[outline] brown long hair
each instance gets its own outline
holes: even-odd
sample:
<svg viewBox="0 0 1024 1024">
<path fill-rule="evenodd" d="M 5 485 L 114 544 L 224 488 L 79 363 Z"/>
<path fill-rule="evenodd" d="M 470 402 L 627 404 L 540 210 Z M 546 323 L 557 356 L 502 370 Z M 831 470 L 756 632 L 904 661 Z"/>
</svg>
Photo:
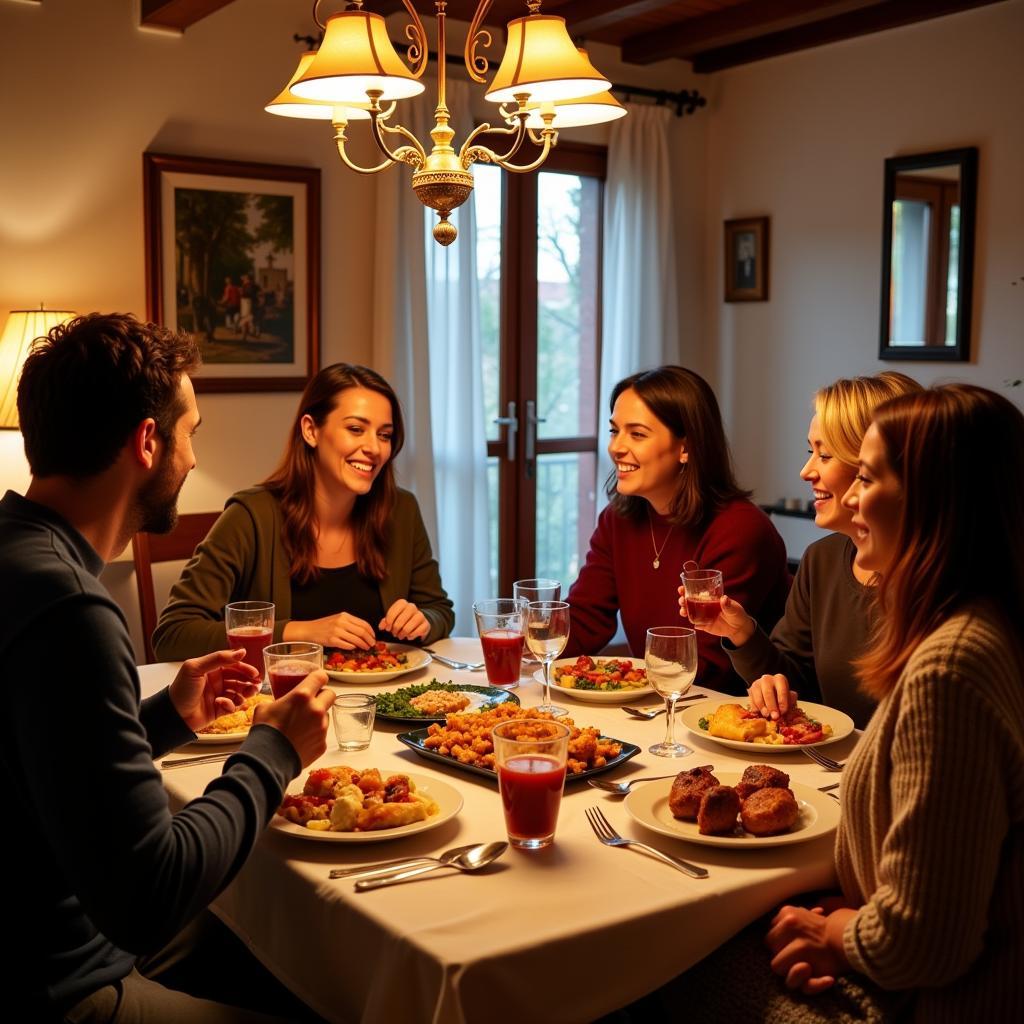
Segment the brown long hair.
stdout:
<svg viewBox="0 0 1024 1024">
<path fill-rule="evenodd" d="M 877 593 L 880 611 L 868 652 L 854 663 L 864 690 L 879 698 L 891 690 L 915 648 L 959 607 L 971 601 L 989 600 L 1006 616 L 1010 636 L 1020 637 L 1024 622 L 1024 416 L 1011 402 L 990 390 L 967 384 L 951 384 L 901 396 L 878 406 L 874 419 L 890 466 L 899 481 L 902 498 L 894 563 L 884 571 Z"/>
<path fill-rule="evenodd" d="M 390 538 L 388 527 L 397 496 L 393 461 L 404 445 L 404 426 L 400 404 L 394 391 L 385 379 L 373 370 L 359 365 L 337 363 L 326 367 L 309 380 L 302 395 L 281 462 L 263 484 L 280 502 L 284 519 L 284 544 L 290 560 L 290 574 L 297 583 L 306 583 L 317 575 L 317 528 L 314 499 L 315 487 L 315 451 L 302 437 L 301 420 L 308 414 L 319 428 L 336 406 L 340 393 L 351 388 L 361 387 L 385 396 L 391 404 L 393 430 L 391 458 L 384 465 L 368 494 L 357 497 L 352 513 L 357 569 L 364 577 L 380 581 L 386 576 L 385 559 Z"/>
<path fill-rule="evenodd" d="M 717 401 L 711 388 L 704 379 L 692 371 L 680 366 L 668 365 L 634 374 L 617 383 L 611 393 L 610 410 L 614 411 L 615 401 L 626 389 L 633 389 L 657 418 L 679 441 L 686 441 L 688 460 L 679 473 L 669 512 L 669 519 L 675 525 L 697 527 L 708 521 L 727 501 L 750 496 L 737 483 Z M 606 493 L 614 511 L 628 518 L 637 519 L 647 516 L 648 504 L 644 498 L 619 494 L 616 488 L 616 476 L 613 470 L 606 484 Z"/>
</svg>

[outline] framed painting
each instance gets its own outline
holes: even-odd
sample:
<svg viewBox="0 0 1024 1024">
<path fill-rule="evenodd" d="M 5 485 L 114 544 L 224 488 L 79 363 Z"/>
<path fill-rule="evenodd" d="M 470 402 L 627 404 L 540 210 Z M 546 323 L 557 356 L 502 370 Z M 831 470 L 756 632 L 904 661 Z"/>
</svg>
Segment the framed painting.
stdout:
<svg viewBox="0 0 1024 1024">
<path fill-rule="evenodd" d="M 726 302 L 763 301 L 768 300 L 769 262 L 769 217 L 755 217 L 751 218 L 728 220 L 724 222 L 724 251 L 725 291 L 724 298 Z"/>
<path fill-rule="evenodd" d="M 320 242 L 320 169 L 144 153 L 147 316 L 169 328 L 190 331 L 199 341 L 204 363 L 194 379 L 197 392 L 298 391 L 319 367 Z"/>
</svg>

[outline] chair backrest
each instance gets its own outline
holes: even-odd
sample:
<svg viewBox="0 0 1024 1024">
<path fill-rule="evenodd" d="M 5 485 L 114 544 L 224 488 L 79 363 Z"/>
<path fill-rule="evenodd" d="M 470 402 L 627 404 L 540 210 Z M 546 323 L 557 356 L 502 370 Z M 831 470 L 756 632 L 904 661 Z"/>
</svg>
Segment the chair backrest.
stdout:
<svg viewBox="0 0 1024 1024">
<path fill-rule="evenodd" d="M 151 665 L 157 661 L 152 644 L 152 636 L 158 619 L 152 568 L 152 563 L 185 560 L 192 556 L 198 543 L 203 539 L 219 516 L 219 512 L 181 514 L 173 531 L 167 534 L 138 533 L 133 536 L 132 545 L 146 662 Z"/>
</svg>

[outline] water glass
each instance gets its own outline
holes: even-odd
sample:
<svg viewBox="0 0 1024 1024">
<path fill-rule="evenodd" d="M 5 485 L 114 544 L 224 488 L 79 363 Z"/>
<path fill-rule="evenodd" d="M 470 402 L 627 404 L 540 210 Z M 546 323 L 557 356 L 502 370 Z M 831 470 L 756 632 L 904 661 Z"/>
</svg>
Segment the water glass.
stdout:
<svg viewBox="0 0 1024 1024">
<path fill-rule="evenodd" d="M 482 647 L 488 681 L 491 685 L 508 689 L 518 686 L 524 645 L 524 603 L 518 599 L 500 598 L 476 602 L 473 606 L 474 615 Z"/>
<path fill-rule="evenodd" d="M 685 570 L 679 575 L 684 587 L 687 617 L 695 628 L 703 628 L 712 624 L 720 613 L 720 599 L 724 592 L 723 576 L 720 570 L 697 570 Z"/>
<path fill-rule="evenodd" d="M 369 746 L 373 731 L 377 701 L 377 697 L 363 693 L 347 693 L 337 697 L 332 706 L 332 719 L 334 732 L 338 747 L 343 752 L 349 752 L 363 750 Z"/>
<path fill-rule="evenodd" d="M 648 681 L 666 700 L 666 738 L 660 743 L 650 747 L 648 752 L 665 757 L 682 757 L 693 753 L 692 749 L 674 740 L 674 717 L 676 702 L 692 685 L 697 671 L 697 652 L 696 631 L 691 628 L 670 626 L 652 628 L 647 631 L 645 651 L 645 663 Z"/>
<path fill-rule="evenodd" d="M 570 730 L 564 723 L 542 720 L 512 720 L 500 724 L 492 730 L 495 760 L 508 837 L 513 847 L 525 850 L 537 850 L 550 845 L 553 841 L 566 776 L 568 744 Z"/>
<path fill-rule="evenodd" d="M 559 580 L 543 578 L 531 578 L 513 582 L 513 598 L 522 599 L 527 603 L 539 601 L 559 601 L 561 597 L 561 585 Z M 524 651 L 523 662 L 527 664 L 539 664 L 538 660 L 528 651 Z"/>
<path fill-rule="evenodd" d="M 570 633 L 570 607 L 567 602 L 555 601 L 530 602 L 526 607 L 526 645 L 544 665 L 544 702 L 536 709 L 557 716 L 568 714 L 566 709 L 552 703 L 550 690 L 552 665 L 565 648 Z"/>
<path fill-rule="evenodd" d="M 268 646 L 264 652 L 271 688 L 275 699 L 282 697 L 304 679 L 310 673 L 323 667 L 323 649 L 321 645 L 309 642 L 284 642 Z"/>
<path fill-rule="evenodd" d="M 261 679 L 265 677 L 264 649 L 272 642 L 275 622 L 275 606 L 272 602 L 254 601 L 241 601 L 227 604 L 223 610 L 228 648 L 234 650 L 245 648 L 245 663 L 252 665 L 259 671 Z"/>
</svg>

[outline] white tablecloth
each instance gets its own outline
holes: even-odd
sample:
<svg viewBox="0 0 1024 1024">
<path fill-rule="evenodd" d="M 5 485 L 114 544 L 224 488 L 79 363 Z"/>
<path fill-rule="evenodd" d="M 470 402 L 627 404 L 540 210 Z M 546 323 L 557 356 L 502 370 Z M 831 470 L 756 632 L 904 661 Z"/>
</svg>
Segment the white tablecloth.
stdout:
<svg viewBox="0 0 1024 1024">
<path fill-rule="evenodd" d="M 394 740 L 397 733 L 413 727 L 378 722 L 370 750 L 342 756 L 331 737 L 321 763 L 439 775 L 462 792 L 466 805 L 456 819 L 421 835 L 379 844 L 326 844 L 268 832 L 213 908 L 277 976 L 328 1021 L 414 1022 L 567 1024 L 592 1020 L 652 990 L 703 957 L 752 920 L 793 895 L 833 884 L 832 837 L 768 849 L 727 850 L 660 836 L 633 822 L 618 798 L 577 782 L 566 787 L 554 847 L 534 854 L 511 850 L 484 873 L 468 876 L 444 870 L 417 882 L 362 894 L 354 893 L 351 880 L 328 880 L 328 868 L 408 855 L 433 854 L 455 845 L 505 838 L 498 788 L 484 779 L 422 759 Z M 641 753 L 605 778 L 663 775 L 702 764 L 733 772 L 754 761 L 777 764 L 799 782 L 814 785 L 836 780 L 798 753 L 779 755 L 763 747 L 749 757 L 678 729 L 696 755 L 670 760 L 650 755 L 646 748 L 663 737 L 664 716 L 649 722 L 633 720 L 616 705 L 587 704 L 565 697 L 575 722 L 641 746 Z M 586 822 L 584 808 L 597 804 L 620 832 L 707 867 L 711 877 L 698 881 L 637 851 L 600 845 Z M 176 806 L 198 795 L 222 767 L 214 764 L 167 771 L 164 781 Z M 377 686 L 334 683 L 335 689 L 383 690 L 431 679 L 486 683 L 482 673 L 453 672 L 437 665 Z M 450 639 L 434 649 L 467 660 L 480 660 L 478 640 Z M 174 665 L 141 668 L 144 694 L 171 680 Z M 540 702 L 540 685 L 525 675 L 516 693 L 527 707 Z M 830 747 L 830 753 L 844 758 L 853 746 L 853 738 Z M 190 746 L 181 754 L 208 752 L 217 748 Z"/>
</svg>

